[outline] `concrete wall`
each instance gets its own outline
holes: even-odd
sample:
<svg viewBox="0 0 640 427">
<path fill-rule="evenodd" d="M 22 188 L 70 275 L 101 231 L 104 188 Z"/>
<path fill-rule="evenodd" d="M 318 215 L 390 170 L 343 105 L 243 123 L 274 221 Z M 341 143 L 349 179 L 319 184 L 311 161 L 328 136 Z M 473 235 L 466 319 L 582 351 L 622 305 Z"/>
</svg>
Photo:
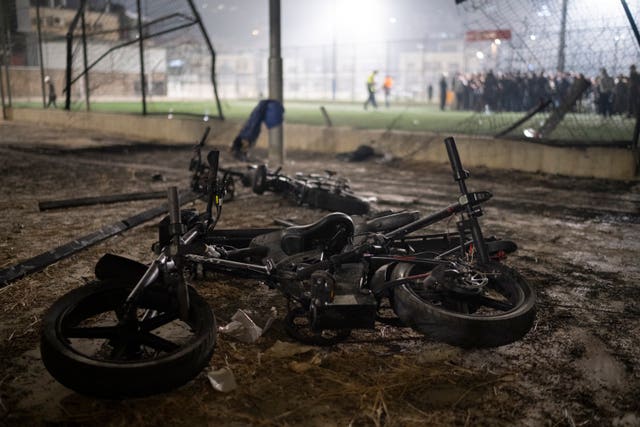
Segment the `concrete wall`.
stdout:
<svg viewBox="0 0 640 427">
<path fill-rule="evenodd" d="M 90 76 L 90 91 L 91 99 L 118 99 L 136 97 L 141 98 L 141 93 L 139 87 L 140 73 L 92 72 Z M 11 92 L 13 100 L 22 101 L 40 101 L 42 97 L 42 88 L 40 67 L 31 67 L 13 66 L 11 70 Z M 65 101 L 63 90 L 66 84 L 66 78 L 65 71 L 48 69 L 44 71 L 52 79 L 56 92 L 58 105 L 63 105 Z M 166 92 L 165 84 L 167 76 L 163 73 L 147 73 L 147 80 L 150 85 L 147 94 L 165 96 Z M 72 85 L 72 102 L 84 102 L 84 81 L 81 79 Z M 163 89 L 152 92 L 152 88 L 159 85 Z M 211 97 L 212 89 L 207 92 Z M 48 90 L 45 86 L 45 90 L 48 95 Z"/>
<path fill-rule="evenodd" d="M 468 136 L 456 136 L 456 140 L 464 166 L 470 168 L 477 166 L 575 176 L 628 180 L 636 178 L 636 162 L 632 152 L 627 149 L 595 147 L 584 148 L 554 147 L 541 144 L 507 140 L 473 138 Z M 73 112 L 69 113 L 61 110 L 12 109 L 12 120 L 94 130 L 134 139 L 176 144 L 192 144 L 199 139 L 206 126 L 211 126 L 210 142 L 221 147 L 229 146 L 243 124 L 236 122 L 212 120 L 206 122 L 193 119 L 182 120 L 169 119 L 165 116 L 150 116 L 146 117 L 123 114 Z M 359 130 L 348 128 L 328 128 L 313 126 L 285 124 L 285 146 L 289 150 L 300 150 L 325 153 L 349 152 L 364 144 L 372 145 L 376 150 L 417 162 L 431 162 L 444 163 L 448 161 L 443 142 L 445 135 L 375 130 Z M 266 149 L 268 142 L 268 133 L 264 127 L 257 145 Z"/>
</svg>

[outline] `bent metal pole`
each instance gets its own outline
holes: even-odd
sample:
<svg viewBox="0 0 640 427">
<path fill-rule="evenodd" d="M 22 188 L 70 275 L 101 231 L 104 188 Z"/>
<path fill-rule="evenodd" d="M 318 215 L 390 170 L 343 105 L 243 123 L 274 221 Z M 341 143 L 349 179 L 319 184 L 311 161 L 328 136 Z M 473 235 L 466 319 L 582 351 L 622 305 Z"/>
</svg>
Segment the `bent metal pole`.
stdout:
<svg viewBox="0 0 640 427">
<path fill-rule="evenodd" d="M 269 68 L 269 98 L 283 103 L 283 85 L 281 47 L 281 39 L 280 0 L 269 0 L 270 30 L 270 45 Z M 269 130 L 269 159 L 272 164 L 282 165 L 284 161 L 283 123 L 270 129 Z"/>
</svg>

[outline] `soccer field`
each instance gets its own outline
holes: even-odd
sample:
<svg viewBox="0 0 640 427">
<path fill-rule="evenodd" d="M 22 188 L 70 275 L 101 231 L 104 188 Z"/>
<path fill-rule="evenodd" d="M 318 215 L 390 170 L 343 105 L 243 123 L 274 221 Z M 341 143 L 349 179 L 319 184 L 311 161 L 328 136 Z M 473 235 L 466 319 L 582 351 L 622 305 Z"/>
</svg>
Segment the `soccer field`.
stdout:
<svg viewBox="0 0 640 427">
<path fill-rule="evenodd" d="M 303 124 L 323 126 L 327 124 L 320 107 L 324 107 L 333 126 L 343 126 L 359 129 L 378 129 L 400 131 L 427 132 L 492 136 L 507 128 L 524 116 L 525 112 L 499 113 L 481 113 L 466 111 L 441 110 L 434 104 L 392 104 L 389 108 L 381 106 L 377 109 L 364 110 L 362 103 L 319 101 L 285 101 L 285 122 L 292 124 Z M 635 121 L 622 116 L 606 119 L 594 114 L 568 114 L 565 119 L 549 137 L 556 140 L 592 142 L 631 141 Z M 147 105 L 147 114 L 161 114 L 174 117 L 189 116 L 196 118 L 201 117 L 217 117 L 217 105 L 210 101 L 163 101 L 148 100 Z M 221 102 L 224 116 L 226 120 L 242 122 L 248 118 L 252 110 L 258 103 L 254 100 L 226 100 Z M 91 110 L 97 112 L 142 113 L 141 102 L 131 101 L 103 102 L 94 100 L 91 104 Z M 510 136 L 521 137 L 526 128 L 538 128 L 550 113 L 540 113 L 511 132 Z M 14 107 L 41 108 L 41 104 L 35 103 L 15 102 Z M 85 105 L 77 103 L 73 109 L 82 110 Z"/>
</svg>

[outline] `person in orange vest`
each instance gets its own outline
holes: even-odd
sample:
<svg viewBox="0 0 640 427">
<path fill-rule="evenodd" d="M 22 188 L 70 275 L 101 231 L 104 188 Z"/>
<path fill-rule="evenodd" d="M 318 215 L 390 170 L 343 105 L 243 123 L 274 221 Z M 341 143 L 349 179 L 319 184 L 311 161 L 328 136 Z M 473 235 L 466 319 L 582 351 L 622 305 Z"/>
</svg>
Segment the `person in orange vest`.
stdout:
<svg viewBox="0 0 640 427">
<path fill-rule="evenodd" d="M 368 94 L 368 98 L 364 105 L 364 109 L 367 110 L 368 104 L 370 104 L 377 109 L 377 103 L 375 97 L 376 85 L 375 78 L 378 72 L 377 70 L 374 70 L 367 79 L 366 85 Z"/>
<path fill-rule="evenodd" d="M 393 80 L 391 76 L 390 75 L 386 75 L 383 84 L 383 89 L 385 97 L 385 105 L 388 109 L 390 105 L 389 101 L 390 97 L 390 93 L 393 85 Z"/>
</svg>

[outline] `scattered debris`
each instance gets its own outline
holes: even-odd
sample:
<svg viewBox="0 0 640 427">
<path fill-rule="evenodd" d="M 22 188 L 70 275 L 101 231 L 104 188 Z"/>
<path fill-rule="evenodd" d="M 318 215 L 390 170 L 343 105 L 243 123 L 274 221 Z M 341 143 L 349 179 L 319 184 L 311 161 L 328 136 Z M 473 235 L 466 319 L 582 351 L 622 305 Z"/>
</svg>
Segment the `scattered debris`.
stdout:
<svg viewBox="0 0 640 427">
<path fill-rule="evenodd" d="M 284 342 L 279 340 L 274 343 L 275 344 L 265 352 L 265 356 L 276 358 L 285 358 L 294 356 L 294 355 L 306 353 L 317 349 L 315 346 L 304 345 L 292 342 Z"/>
<path fill-rule="evenodd" d="M 341 153 L 337 155 L 337 158 L 344 161 L 353 162 L 358 162 L 368 160 L 373 157 L 379 156 L 375 151 L 370 145 L 359 145 L 355 151 L 347 153 Z"/>
<path fill-rule="evenodd" d="M 238 388 L 238 385 L 236 381 L 233 373 L 230 368 L 226 367 L 216 370 L 212 370 L 207 373 L 208 378 L 210 383 L 215 390 L 220 392 L 227 393 L 232 391 Z"/>
<path fill-rule="evenodd" d="M 318 352 L 312 356 L 310 360 L 306 362 L 300 362 L 294 361 L 290 362 L 288 366 L 291 371 L 301 374 L 306 372 L 312 368 L 318 366 L 322 363 L 322 357 Z"/>
<path fill-rule="evenodd" d="M 157 217 L 167 212 L 167 204 L 148 209 L 144 211 L 111 224 L 107 225 L 96 231 L 78 238 L 17 264 L 0 270 L 0 289 L 15 280 L 25 276 L 42 270 L 58 261 L 106 239 Z M 180 202 L 182 205 L 188 203 L 196 199 L 196 195 L 190 192 L 185 193 L 181 193 Z"/>
<path fill-rule="evenodd" d="M 219 327 L 219 331 L 235 338 L 244 343 L 255 343 L 271 325 L 274 319 L 274 315 L 270 315 L 265 319 L 260 321 L 255 314 L 248 310 L 238 309 L 231 319 L 231 322 L 224 326 Z M 259 322 L 263 326 L 257 326 Z"/>
</svg>

